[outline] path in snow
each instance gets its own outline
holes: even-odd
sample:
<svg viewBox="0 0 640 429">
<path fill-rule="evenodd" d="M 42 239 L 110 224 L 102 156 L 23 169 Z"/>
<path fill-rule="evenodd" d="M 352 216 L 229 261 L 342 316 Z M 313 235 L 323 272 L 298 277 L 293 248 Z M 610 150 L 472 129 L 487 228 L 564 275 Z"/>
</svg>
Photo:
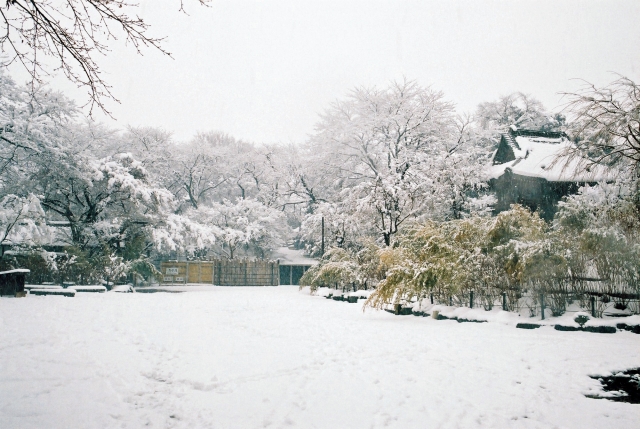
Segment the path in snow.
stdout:
<svg viewBox="0 0 640 429">
<path fill-rule="evenodd" d="M 587 375 L 640 366 L 640 336 L 625 331 L 611 335 L 577 332 L 560 332 L 547 327 L 531 331 L 493 323 L 479 324 L 395 316 L 381 311 L 362 311 L 361 306 L 310 296 L 294 287 L 262 288 L 212 288 L 206 291 L 171 294 L 79 294 L 74 298 L 30 296 L 24 299 L 0 299 L 0 428 L 340 428 L 638 428 L 638 405 L 585 398 L 584 393 L 597 393 L 600 384 Z"/>
</svg>

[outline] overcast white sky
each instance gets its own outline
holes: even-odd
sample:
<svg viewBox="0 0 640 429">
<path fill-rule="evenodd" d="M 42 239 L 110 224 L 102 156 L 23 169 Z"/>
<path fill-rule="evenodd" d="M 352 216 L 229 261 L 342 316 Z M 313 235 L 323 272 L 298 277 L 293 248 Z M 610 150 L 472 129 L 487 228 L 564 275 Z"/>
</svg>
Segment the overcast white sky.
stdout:
<svg viewBox="0 0 640 429">
<path fill-rule="evenodd" d="M 132 48 L 115 45 L 110 56 L 99 61 L 121 104 L 107 103 L 121 128 L 127 124 L 158 126 L 173 132 L 177 140 L 187 140 L 197 131 L 218 130 L 255 142 L 300 142 L 311 132 L 320 112 L 355 86 L 382 85 L 404 76 L 440 90 L 463 111 L 473 111 L 477 104 L 517 90 L 532 94 L 553 110 L 562 102 L 557 92 L 577 88 L 573 78 L 582 78 L 600 85 L 614 80 L 614 71 L 640 81 L 640 1 L 533 0 L 529 1 L 466 1 L 284 0 L 214 0 L 209 9 L 197 6 L 194 1 L 184 0 L 190 16 L 177 13 L 180 0 L 141 0 L 140 15 L 150 23 L 152 34 L 168 36 L 164 46 L 173 54 L 174 60 L 149 50 L 139 57 Z M 58 79 L 53 83 L 81 103 L 83 95 Z"/>
</svg>

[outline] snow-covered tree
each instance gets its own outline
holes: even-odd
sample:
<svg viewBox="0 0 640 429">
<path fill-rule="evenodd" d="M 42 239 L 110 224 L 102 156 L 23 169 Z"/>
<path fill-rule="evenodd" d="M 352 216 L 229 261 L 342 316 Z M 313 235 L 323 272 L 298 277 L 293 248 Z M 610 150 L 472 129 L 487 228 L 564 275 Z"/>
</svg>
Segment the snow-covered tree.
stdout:
<svg viewBox="0 0 640 429">
<path fill-rule="evenodd" d="M 467 196 L 482 182 L 478 168 L 483 159 L 475 149 L 476 141 L 455 117 L 452 105 L 444 100 L 443 94 L 409 81 L 393 83 L 389 88 L 357 88 L 345 100 L 334 103 L 322 117 L 309 143 L 311 151 L 320 155 L 318 161 L 338 192 L 333 203 L 339 203 L 343 211 L 352 216 L 351 221 L 365 229 L 374 228 L 384 245 L 391 245 L 393 237 L 407 220 L 423 217 L 459 217 L 462 210 L 466 210 L 458 199 L 461 194 Z"/>
<path fill-rule="evenodd" d="M 155 246 L 158 251 L 162 253 L 170 251 L 192 255 L 201 252 L 207 252 L 216 242 L 220 232 L 216 226 L 200 223 L 189 216 L 184 214 L 170 214 L 153 228 L 152 235 Z M 202 217 L 198 215 L 194 216 L 192 212 L 187 212 L 194 217 Z"/>
<path fill-rule="evenodd" d="M 514 125 L 519 128 L 549 131 L 561 130 L 565 125 L 566 119 L 562 114 L 548 112 L 540 101 L 528 94 L 517 92 L 505 96 L 501 96 L 498 100 L 490 102 L 484 102 L 479 105 L 476 111 L 476 120 L 479 122 L 483 129 L 500 132 L 506 131 L 508 127 Z"/>
<path fill-rule="evenodd" d="M 174 171 L 174 160 L 180 148 L 173 139 L 171 133 L 161 128 L 149 127 L 129 127 L 120 135 L 112 135 L 109 142 L 98 139 L 92 149 L 99 158 L 110 156 L 120 153 L 131 153 L 135 159 L 141 162 L 151 179 L 169 190 L 173 191 Z"/>
<path fill-rule="evenodd" d="M 165 181 L 165 186 L 172 191 L 180 204 L 179 209 L 196 208 L 216 202 L 220 203 L 225 199 L 233 200 L 237 198 L 257 198 L 264 202 L 273 200 L 269 194 L 270 183 L 267 151 L 263 148 L 219 132 L 198 133 L 190 142 L 175 147 L 171 159 L 171 166 L 166 170 L 171 172 L 171 179 Z"/>
<path fill-rule="evenodd" d="M 53 232 L 50 227 L 47 226 L 44 213 L 39 200 L 35 195 L 31 194 L 26 197 L 22 197 L 10 194 L 3 197 L 0 201 L 0 259 L 4 256 L 5 246 L 39 246 L 51 239 Z"/>
<path fill-rule="evenodd" d="M 100 159 L 91 159 L 67 152 L 57 159 L 44 160 L 33 180 L 34 186 L 42 196 L 42 204 L 45 209 L 69 222 L 73 243 L 83 248 L 89 245 L 96 246 L 96 241 L 114 246 L 133 238 L 132 234 L 141 227 L 148 225 L 156 219 L 158 215 L 170 209 L 172 204 L 172 197 L 169 192 L 149 182 L 145 168 L 128 153 Z"/>
<path fill-rule="evenodd" d="M 557 232 L 557 239 L 569 250 L 566 255 L 570 271 L 570 278 L 576 290 L 585 290 L 596 287 L 603 293 L 621 292 L 628 295 L 640 293 L 640 270 L 637 263 L 640 258 L 640 229 L 638 225 L 638 192 L 635 179 L 627 179 L 613 182 L 583 187 L 578 194 L 571 196 L 559 204 L 559 210 L 554 220 L 554 228 Z M 640 311 L 636 304 L 619 295 L 615 300 L 621 306 L 631 306 L 634 312 Z"/>
<path fill-rule="evenodd" d="M 215 235 L 221 246 L 220 250 L 230 259 L 236 258 L 239 248 L 264 258 L 276 247 L 282 244 L 286 226 L 285 220 L 281 211 L 267 206 L 257 200 L 246 198 L 232 202 L 226 199 L 221 203 L 215 203 L 210 206 L 201 208 L 192 215 L 202 224 L 213 226 Z"/>
<path fill-rule="evenodd" d="M 72 123 L 77 112 L 73 102 L 60 93 L 51 91 L 44 86 L 37 86 L 30 88 L 18 85 L 0 69 L 0 187 L 3 192 L 24 193 L 19 190 L 23 186 L 25 179 L 34 171 L 33 162 L 44 157 L 58 155 L 68 147 L 68 125 Z"/>
<path fill-rule="evenodd" d="M 322 244 L 321 239 L 323 222 L 324 222 L 325 246 L 327 251 L 330 247 L 348 248 L 353 249 L 359 247 L 359 243 L 366 237 L 376 236 L 377 232 L 373 227 L 366 228 L 367 224 L 365 218 L 354 222 L 355 214 L 343 209 L 343 204 L 339 203 L 320 203 L 313 212 L 305 217 L 301 227 L 300 241 L 304 246 L 308 254 L 315 256 L 322 256 L 321 251 Z"/>
<path fill-rule="evenodd" d="M 96 54 L 106 54 L 111 44 L 121 37 L 133 46 L 139 52 L 144 47 L 153 47 L 165 54 L 170 55 L 159 45 L 162 39 L 149 36 L 147 32 L 148 25 L 139 15 L 138 4 L 122 0 L 68 0 L 61 4 L 45 0 L 10 0 L 0 4 L 0 52 L 7 55 L 0 64 L 4 66 L 15 62 L 22 65 L 31 76 L 34 82 L 39 82 L 41 77 L 49 74 L 51 65 L 48 61 L 42 61 L 43 56 L 51 58 L 58 64 L 53 66 L 53 70 L 61 70 L 70 81 L 87 89 L 92 107 L 95 103 L 104 110 L 103 97 L 113 98 L 110 86 L 104 81 L 95 58 Z M 206 4 L 209 0 L 196 0 L 201 4 Z M 179 9 L 183 10 L 182 0 Z"/>
<path fill-rule="evenodd" d="M 567 110 L 575 117 L 570 130 L 574 138 L 578 143 L 579 156 L 586 156 L 590 158 L 591 164 L 604 164 L 615 167 L 619 172 L 619 177 L 631 176 L 636 177 L 640 176 L 640 85 L 625 77 L 621 77 L 608 85 L 601 88 L 588 84 L 578 92 L 565 94 L 569 99 Z"/>
</svg>

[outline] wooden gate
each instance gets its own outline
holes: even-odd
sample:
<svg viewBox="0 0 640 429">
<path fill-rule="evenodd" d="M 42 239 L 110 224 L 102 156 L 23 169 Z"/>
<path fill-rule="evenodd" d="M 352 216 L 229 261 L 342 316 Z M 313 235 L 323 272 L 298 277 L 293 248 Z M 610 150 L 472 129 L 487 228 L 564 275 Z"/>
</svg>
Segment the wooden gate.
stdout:
<svg viewBox="0 0 640 429">
<path fill-rule="evenodd" d="M 188 283 L 201 284 L 211 284 L 223 286 L 279 286 L 279 265 L 278 261 L 250 260 L 213 260 L 211 261 L 190 261 L 186 262 L 166 261 L 161 263 L 162 280 L 163 284 L 184 284 Z"/>
</svg>

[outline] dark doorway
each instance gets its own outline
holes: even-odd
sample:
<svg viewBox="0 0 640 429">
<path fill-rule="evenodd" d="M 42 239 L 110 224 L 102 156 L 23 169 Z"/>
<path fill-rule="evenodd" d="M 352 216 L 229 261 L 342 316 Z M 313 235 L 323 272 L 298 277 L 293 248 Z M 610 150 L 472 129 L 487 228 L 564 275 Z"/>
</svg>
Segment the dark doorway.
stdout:
<svg viewBox="0 0 640 429">
<path fill-rule="evenodd" d="M 299 285 L 300 279 L 306 271 L 310 266 L 308 265 L 280 265 L 279 268 L 280 285 Z"/>
</svg>

